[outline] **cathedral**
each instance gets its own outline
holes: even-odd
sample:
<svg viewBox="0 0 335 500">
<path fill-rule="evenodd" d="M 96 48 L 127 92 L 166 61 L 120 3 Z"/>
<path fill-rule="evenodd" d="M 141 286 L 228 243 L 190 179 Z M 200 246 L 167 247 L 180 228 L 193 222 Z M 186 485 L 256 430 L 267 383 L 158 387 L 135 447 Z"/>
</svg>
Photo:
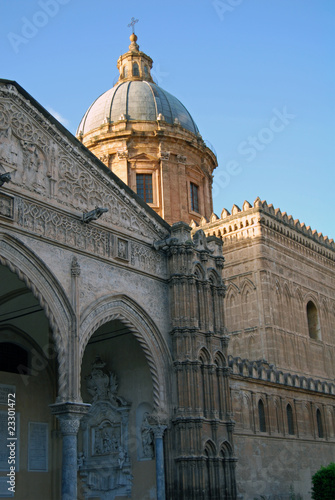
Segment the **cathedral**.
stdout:
<svg viewBox="0 0 335 500">
<path fill-rule="evenodd" d="M 279 500 L 311 500 L 311 476 L 335 457 L 335 243 L 258 197 L 252 204 L 239 199 L 229 212 L 225 207 L 219 216 L 213 213 L 212 185 L 217 159 L 202 137 L 190 113 L 178 99 L 152 81 L 152 59 L 140 50 L 135 33 L 131 34 L 129 50 L 118 58 L 119 79 L 114 86 L 95 100 L 83 116 L 75 138 L 15 81 L 0 80 L 0 498 L 23 500 Z"/>
</svg>

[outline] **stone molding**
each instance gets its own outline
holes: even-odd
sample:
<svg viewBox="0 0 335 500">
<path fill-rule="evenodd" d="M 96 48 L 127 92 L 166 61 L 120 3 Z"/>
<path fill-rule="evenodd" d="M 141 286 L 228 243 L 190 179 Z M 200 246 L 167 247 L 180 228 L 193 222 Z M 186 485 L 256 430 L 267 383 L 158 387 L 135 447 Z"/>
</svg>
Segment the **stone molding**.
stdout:
<svg viewBox="0 0 335 500">
<path fill-rule="evenodd" d="M 335 384 L 331 382 L 322 381 L 302 376 L 295 375 L 279 370 L 272 364 L 270 364 L 263 360 L 257 361 L 252 361 L 238 357 L 229 356 L 229 367 L 232 369 L 231 376 L 240 376 L 244 378 L 250 378 L 292 387 L 294 388 L 317 392 L 324 394 L 335 395 Z"/>
<path fill-rule="evenodd" d="M 80 359 L 82 359 L 86 345 L 93 333 L 102 325 L 110 321 L 117 319 L 127 326 L 141 345 L 149 366 L 152 378 L 155 410 L 159 412 L 165 411 L 165 407 L 167 403 L 167 394 L 169 390 L 170 377 L 169 370 L 172 365 L 171 356 L 169 350 L 156 326 L 143 310 L 133 301 L 127 297 L 123 296 L 117 296 L 112 298 L 109 297 L 103 298 L 92 304 L 84 317 L 83 316 L 80 329 L 81 333 L 80 342 Z"/>
</svg>

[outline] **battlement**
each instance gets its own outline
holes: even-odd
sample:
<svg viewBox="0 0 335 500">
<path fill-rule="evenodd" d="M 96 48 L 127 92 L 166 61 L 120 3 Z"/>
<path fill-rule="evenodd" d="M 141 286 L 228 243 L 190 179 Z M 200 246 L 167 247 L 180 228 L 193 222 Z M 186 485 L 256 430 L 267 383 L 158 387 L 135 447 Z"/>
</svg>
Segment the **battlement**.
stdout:
<svg viewBox="0 0 335 500">
<path fill-rule="evenodd" d="M 230 212 L 225 208 L 222 210 L 220 218 L 213 213 L 209 219 L 202 217 L 199 224 L 206 234 L 211 234 L 226 239 L 231 235 L 242 230 L 249 229 L 242 234 L 242 238 L 250 236 L 255 236 L 261 234 L 255 227 L 262 225 L 280 233 L 333 260 L 335 260 L 335 245 L 334 240 L 327 237 L 308 226 L 279 209 L 257 197 L 252 206 L 248 201 L 244 201 L 241 209 L 235 203 Z M 322 245 L 323 249 L 321 252 L 312 242 Z M 193 220 L 190 224 L 194 231 L 197 225 Z M 324 251 L 329 249 L 331 253 Z"/>
</svg>

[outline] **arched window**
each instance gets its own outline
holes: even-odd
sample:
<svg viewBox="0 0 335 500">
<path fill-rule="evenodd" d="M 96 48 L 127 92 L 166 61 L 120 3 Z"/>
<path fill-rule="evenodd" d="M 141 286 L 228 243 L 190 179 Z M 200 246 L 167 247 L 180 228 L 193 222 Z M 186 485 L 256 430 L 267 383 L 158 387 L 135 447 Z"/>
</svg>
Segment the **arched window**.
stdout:
<svg viewBox="0 0 335 500">
<path fill-rule="evenodd" d="M 323 430 L 322 418 L 321 413 L 319 409 L 317 409 L 316 416 L 317 420 L 318 436 L 319 438 L 323 438 L 324 437 Z"/>
<path fill-rule="evenodd" d="M 263 401 L 260 399 L 258 403 L 259 424 L 259 430 L 262 432 L 266 432 L 266 424 L 264 406 Z"/>
<path fill-rule="evenodd" d="M 288 434 L 293 435 L 294 435 L 294 428 L 293 413 L 292 408 L 290 404 L 288 404 L 286 408 L 287 415 L 288 433 Z"/>
<path fill-rule="evenodd" d="M 126 78 L 128 74 L 128 67 L 125 65 L 123 68 L 123 77 Z"/>
<path fill-rule="evenodd" d="M 133 76 L 140 76 L 139 73 L 139 67 L 137 63 L 135 63 L 137 62 L 133 63 Z"/>
<path fill-rule="evenodd" d="M 148 68 L 145 64 L 144 66 L 144 73 L 147 78 L 149 74 L 148 69 Z"/>
<path fill-rule="evenodd" d="M 2 342 L 0 345 L 0 371 L 2 371 L 19 374 L 24 370 L 25 375 L 28 369 L 28 351 L 22 347 L 16 344 L 8 342 Z"/>
<path fill-rule="evenodd" d="M 307 304 L 307 314 L 308 326 L 309 334 L 310 338 L 317 340 L 320 339 L 320 327 L 319 320 L 318 311 L 315 305 L 311 300 Z"/>
</svg>

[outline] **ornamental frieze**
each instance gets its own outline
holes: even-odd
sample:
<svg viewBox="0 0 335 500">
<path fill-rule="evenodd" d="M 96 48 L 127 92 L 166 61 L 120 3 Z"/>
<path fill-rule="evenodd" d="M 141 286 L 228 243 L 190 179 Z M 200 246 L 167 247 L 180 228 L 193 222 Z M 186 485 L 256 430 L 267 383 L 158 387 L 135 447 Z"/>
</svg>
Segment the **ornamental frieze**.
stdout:
<svg viewBox="0 0 335 500">
<path fill-rule="evenodd" d="M 152 217 L 118 184 L 85 157 L 85 152 L 69 142 L 68 138 L 59 131 L 57 127 L 39 112 L 27 101 L 23 99 L 12 84 L 0 87 L 0 158 L 6 171 L 10 172 L 13 184 L 19 185 L 22 189 L 53 198 L 61 203 L 83 211 L 99 206 L 108 207 L 108 213 L 104 219 L 106 222 L 140 235 L 155 238 L 159 235 L 166 235 L 166 230 Z"/>
</svg>

